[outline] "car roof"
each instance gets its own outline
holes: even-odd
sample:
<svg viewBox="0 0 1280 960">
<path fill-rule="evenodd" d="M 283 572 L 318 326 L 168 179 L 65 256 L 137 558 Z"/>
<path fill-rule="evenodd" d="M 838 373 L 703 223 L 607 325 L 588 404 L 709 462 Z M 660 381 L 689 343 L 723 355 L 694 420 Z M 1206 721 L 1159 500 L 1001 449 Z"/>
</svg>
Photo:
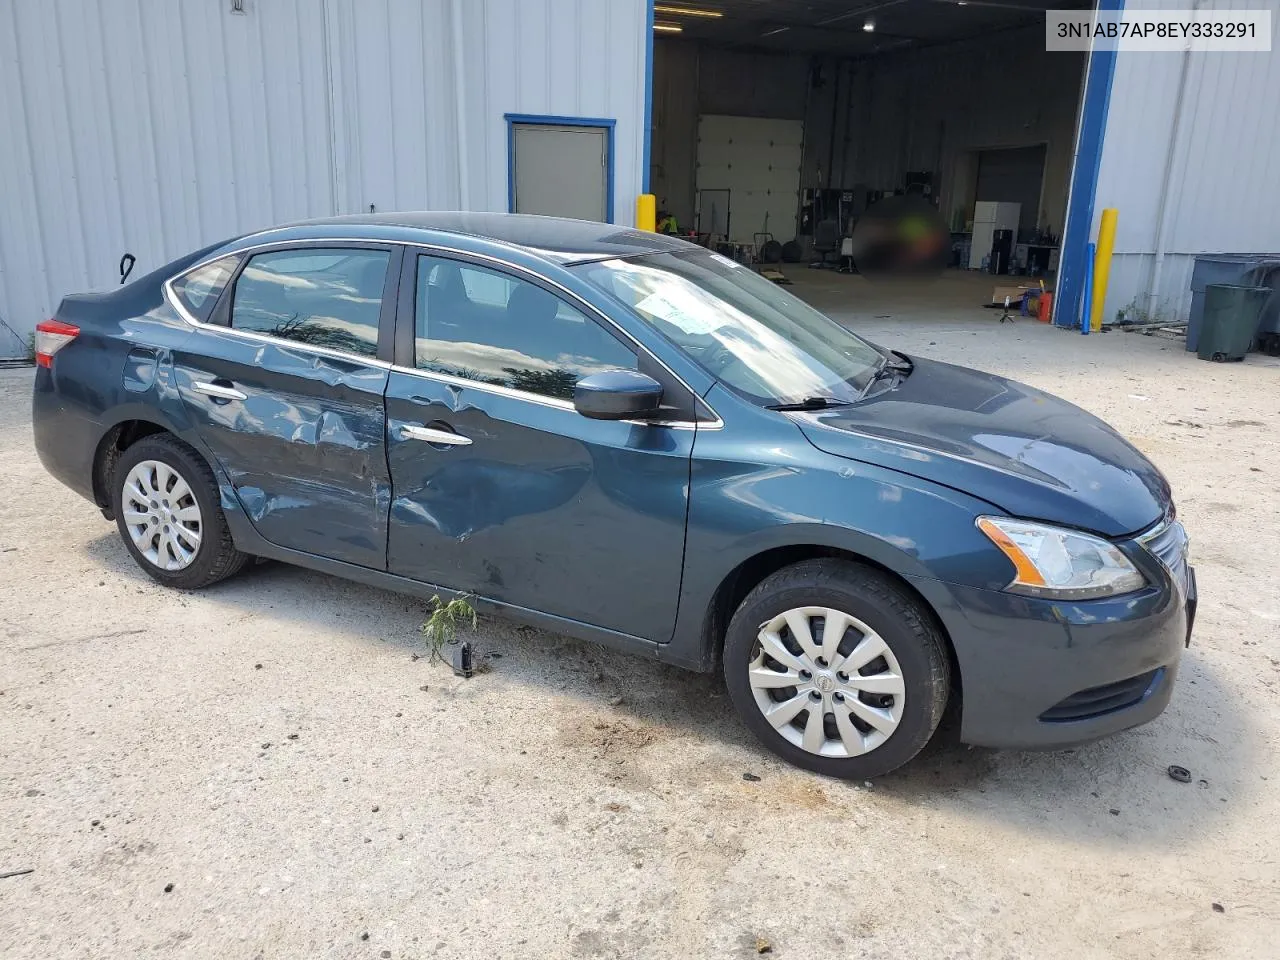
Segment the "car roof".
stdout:
<svg viewBox="0 0 1280 960">
<path fill-rule="evenodd" d="M 686 250 L 696 245 L 675 237 L 608 223 L 533 215 L 452 211 L 408 211 L 349 215 L 304 221 L 276 229 L 287 229 L 296 237 L 310 229 L 339 225 L 346 230 L 363 226 L 376 228 L 380 239 L 386 239 L 387 228 L 403 228 L 405 241 L 428 239 L 424 234 L 450 234 L 490 240 L 565 264 Z"/>
</svg>

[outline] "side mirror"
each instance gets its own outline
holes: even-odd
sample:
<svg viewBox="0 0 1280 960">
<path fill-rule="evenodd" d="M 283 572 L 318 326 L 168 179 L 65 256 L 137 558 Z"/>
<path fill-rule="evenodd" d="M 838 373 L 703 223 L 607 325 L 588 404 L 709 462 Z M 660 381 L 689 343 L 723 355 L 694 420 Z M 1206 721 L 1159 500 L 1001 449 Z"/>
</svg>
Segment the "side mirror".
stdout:
<svg viewBox="0 0 1280 960">
<path fill-rule="evenodd" d="M 574 389 L 574 407 L 584 417 L 601 420 L 622 420 L 645 416 L 659 410 L 663 394 L 663 387 L 651 377 L 634 371 L 612 370 L 590 375 L 578 381 Z"/>
</svg>

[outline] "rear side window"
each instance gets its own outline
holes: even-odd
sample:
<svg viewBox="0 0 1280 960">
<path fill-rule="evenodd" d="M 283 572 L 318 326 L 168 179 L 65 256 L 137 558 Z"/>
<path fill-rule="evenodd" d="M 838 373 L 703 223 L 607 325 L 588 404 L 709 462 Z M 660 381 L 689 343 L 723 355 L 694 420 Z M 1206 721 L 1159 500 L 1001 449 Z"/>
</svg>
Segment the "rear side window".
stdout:
<svg viewBox="0 0 1280 960">
<path fill-rule="evenodd" d="M 230 255 L 197 267 L 173 281 L 172 289 L 185 309 L 200 321 L 207 321 L 213 310 L 223 289 L 233 274 L 239 261 L 239 255 Z"/>
<path fill-rule="evenodd" d="M 253 255 L 236 281 L 231 308 L 231 327 L 367 357 L 376 357 L 381 303 L 390 254 L 383 250 L 332 248 L 306 248 Z"/>
</svg>

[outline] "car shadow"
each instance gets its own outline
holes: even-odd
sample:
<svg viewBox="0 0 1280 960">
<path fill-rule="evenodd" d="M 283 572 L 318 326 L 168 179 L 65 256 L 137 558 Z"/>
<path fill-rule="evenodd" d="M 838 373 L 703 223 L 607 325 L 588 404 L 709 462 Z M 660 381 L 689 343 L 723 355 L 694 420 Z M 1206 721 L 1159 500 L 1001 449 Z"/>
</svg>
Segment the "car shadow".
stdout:
<svg viewBox="0 0 1280 960">
<path fill-rule="evenodd" d="M 702 675 L 493 617 L 485 617 L 469 636 L 485 683 L 538 688 L 579 703 L 584 723 L 609 717 L 632 730 L 659 730 L 683 740 L 700 757 L 690 784 L 739 780 L 745 771 L 769 778 L 803 777 L 836 798 L 858 790 L 860 803 L 877 802 L 906 816 L 946 811 L 1085 844 L 1169 846 L 1215 831 L 1265 786 L 1253 765 L 1263 748 L 1237 697 L 1193 647 L 1184 659 L 1171 707 L 1153 723 L 1094 743 L 1052 752 L 998 751 L 961 745 L 956 712 L 949 711 L 933 740 L 909 765 L 866 786 L 802 773 L 765 751 L 737 719 L 719 675 Z M 380 630 L 368 640 L 400 650 L 407 660 L 427 654 L 418 629 L 429 609 L 421 600 L 284 564 L 265 562 L 198 595 L 237 613 L 296 619 L 300 624 L 360 631 L 359 624 L 378 621 Z M 88 552 L 107 572 L 140 583 L 151 583 L 112 534 L 90 542 Z M 1191 771 L 1190 783 L 1175 782 L 1166 770 L 1176 764 Z M 421 682 L 407 670 L 406 682 Z"/>
</svg>

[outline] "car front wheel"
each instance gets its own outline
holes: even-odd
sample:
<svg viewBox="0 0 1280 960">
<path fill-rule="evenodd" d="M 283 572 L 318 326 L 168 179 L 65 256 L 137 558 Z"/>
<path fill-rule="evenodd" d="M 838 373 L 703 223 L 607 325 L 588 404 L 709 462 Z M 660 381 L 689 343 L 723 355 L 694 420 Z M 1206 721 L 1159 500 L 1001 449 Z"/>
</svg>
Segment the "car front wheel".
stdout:
<svg viewBox="0 0 1280 960">
<path fill-rule="evenodd" d="M 940 722 L 950 689 L 949 665 L 942 637 L 928 612 L 905 590 L 879 571 L 843 559 L 821 558 L 794 564 L 767 577 L 744 599 L 729 624 L 722 659 L 729 692 L 739 714 L 765 746 L 797 766 L 845 779 L 867 779 L 887 773 L 907 762 L 925 746 Z"/>
</svg>

